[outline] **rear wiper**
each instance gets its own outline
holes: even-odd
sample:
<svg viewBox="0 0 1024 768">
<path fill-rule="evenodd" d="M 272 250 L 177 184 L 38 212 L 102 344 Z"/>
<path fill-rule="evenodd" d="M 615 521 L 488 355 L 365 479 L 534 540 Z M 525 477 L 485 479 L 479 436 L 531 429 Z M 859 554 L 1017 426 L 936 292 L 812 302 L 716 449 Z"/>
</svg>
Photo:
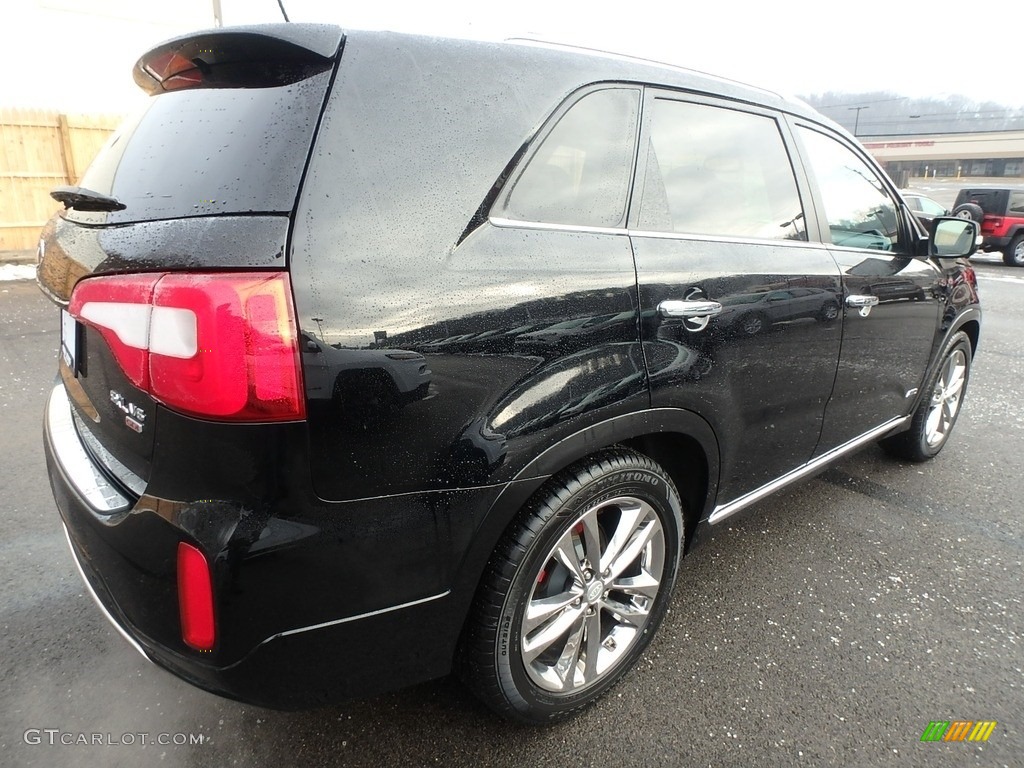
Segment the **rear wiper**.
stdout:
<svg viewBox="0 0 1024 768">
<path fill-rule="evenodd" d="M 74 209 L 84 211 L 115 211 L 124 210 L 127 206 L 115 198 L 82 187 L 60 186 L 50 192 L 51 197 L 64 204 L 65 209 Z"/>
</svg>

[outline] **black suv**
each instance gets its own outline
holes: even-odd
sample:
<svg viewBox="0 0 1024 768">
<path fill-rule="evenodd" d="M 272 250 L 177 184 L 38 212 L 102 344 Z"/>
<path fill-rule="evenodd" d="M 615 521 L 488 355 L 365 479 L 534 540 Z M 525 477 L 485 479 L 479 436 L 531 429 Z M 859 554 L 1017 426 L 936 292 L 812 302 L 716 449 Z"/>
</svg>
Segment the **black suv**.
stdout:
<svg viewBox="0 0 1024 768">
<path fill-rule="evenodd" d="M 1006 265 L 1024 267 L 1024 187 L 978 187 L 959 190 L 952 213 L 963 218 L 970 218 L 979 223 L 983 237 L 982 250 L 987 251 L 1001 251 Z"/>
<path fill-rule="evenodd" d="M 229 697 L 279 708 L 308 707 L 458 672 L 485 702 L 508 717 L 539 723 L 565 716 L 601 695 L 635 664 L 666 613 L 681 556 L 730 516 L 876 439 L 906 460 L 928 460 L 944 446 L 960 410 L 981 326 L 971 255 L 977 230 L 971 221 L 939 217 L 926 237 L 886 176 L 850 136 L 805 106 L 764 91 L 652 63 L 532 45 L 468 42 L 295 24 L 210 31 L 170 41 L 143 55 L 133 74 L 153 98 L 115 134 L 76 187 L 54 190 L 67 208 L 44 228 L 38 278 L 62 323 L 59 374 L 45 410 L 45 443 L 51 484 L 75 560 L 101 608 L 142 655 L 194 684 Z M 742 320 L 763 303 L 759 324 Z"/>
</svg>

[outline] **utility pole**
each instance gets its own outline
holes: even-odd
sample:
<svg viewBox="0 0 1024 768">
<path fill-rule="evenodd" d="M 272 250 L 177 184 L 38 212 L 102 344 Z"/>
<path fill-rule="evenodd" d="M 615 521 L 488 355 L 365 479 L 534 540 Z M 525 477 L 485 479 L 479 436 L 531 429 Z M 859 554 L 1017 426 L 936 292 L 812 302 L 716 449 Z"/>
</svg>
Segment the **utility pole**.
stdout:
<svg viewBox="0 0 1024 768">
<path fill-rule="evenodd" d="M 856 110 L 855 124 L 853 134 L 855 138 L 858 134 L 859 122 L 859 118 L 861 110 L 866 109 L 871 107 L 868 106 L 858 106 L 854 107 L 849 107 L 848 110 Z"/>
<path fill-rule="evenodd" d="M 219 28 L 223 26 L 223 22 L 221 6 L 221 0 L 212 0 L 214 20 L 214 25 Z"/>
</svg>

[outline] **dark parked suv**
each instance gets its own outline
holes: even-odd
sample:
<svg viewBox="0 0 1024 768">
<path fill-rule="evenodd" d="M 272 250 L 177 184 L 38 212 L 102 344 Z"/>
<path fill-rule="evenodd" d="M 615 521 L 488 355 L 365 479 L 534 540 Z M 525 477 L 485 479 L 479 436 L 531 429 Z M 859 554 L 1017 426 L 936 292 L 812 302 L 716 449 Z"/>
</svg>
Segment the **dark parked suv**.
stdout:
<svg viewBox="0 0 1024 768">
<path fill-rule="evenodd" d="M 912 462 L 928 459 L 944 447 L 961 407 L 981 325 L 974 273 L 961 259 L 974 248 L 974 223 L 940 216 L 927 237 L 890 183 L 853 138 L 803 105 L 754 88 L 635 60 L 528 45 L 466 42 L 296 24 L 208 31 L 165 43 L 141 57 L 134 78 L 153 98 L 119 129 L 76 187 L 53 191 L 67 208 L 44 229 L 38 278 L 63 329 L 58 376 L 45 410 L 45 446 L 53 492 L 81 575 L 110 620 L 144 656 L 194 684 L 229 697 L 279 708 L 308 707 L 458 672 L 485 702 L 508 717 L 540 723 L 566 716 L 604 693 L 638 660 L 666 613 L 681 556 L 730 516 L 874 440 Z M 743 320 L 764 299 L 763 323 Z"/>
<path fill-rule="evenodd" d="M 982 251 L 1002 251 L 1004 263 L 1010 266 L 1024 267 L 1024 187 L 978 187 L 959 190 L 952 213 L 956 216 L 972 219 L 979 223 L 983 238 Z"/>
</svg>

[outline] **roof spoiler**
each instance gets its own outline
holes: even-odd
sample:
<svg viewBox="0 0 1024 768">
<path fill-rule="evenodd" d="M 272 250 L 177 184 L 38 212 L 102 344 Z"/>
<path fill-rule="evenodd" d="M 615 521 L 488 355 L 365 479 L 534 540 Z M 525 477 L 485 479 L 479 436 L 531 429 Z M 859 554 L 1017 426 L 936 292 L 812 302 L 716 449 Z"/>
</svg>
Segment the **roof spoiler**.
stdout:
<svg viewBox="0 0 1024 768">
<path fill-rule="evenodd" d="M 343 30 L 335 26 L 311 24 L 277 24 L 221 28 L 194 33 L 169 40 L 148 51 L 134 64 L 133 75 L 136 84 L 151 96 L 170 91 L 200 88 L 255 88 L 285 85 L 302 80 L 330 68 L 339 51 L 344 38 Z"/>
</svg>

